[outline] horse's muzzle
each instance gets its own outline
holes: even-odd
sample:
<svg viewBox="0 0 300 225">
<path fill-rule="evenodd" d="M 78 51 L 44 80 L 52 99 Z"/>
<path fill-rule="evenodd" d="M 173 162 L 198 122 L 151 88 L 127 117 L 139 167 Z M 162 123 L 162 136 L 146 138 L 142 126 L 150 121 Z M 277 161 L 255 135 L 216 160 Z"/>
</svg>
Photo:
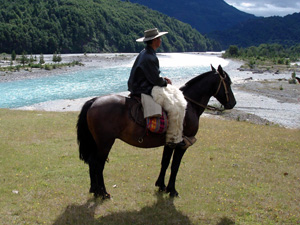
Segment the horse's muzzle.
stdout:
<svg viewBox="0 0 300 225">
<path fill-rule="evenodd" d="M 226 109 L 230 109 L 234 108 L 234 107 L 236 104 L 236 100 L 232 101 L 231 101 L 225 104 L 224 107 Z"/>
</svg>

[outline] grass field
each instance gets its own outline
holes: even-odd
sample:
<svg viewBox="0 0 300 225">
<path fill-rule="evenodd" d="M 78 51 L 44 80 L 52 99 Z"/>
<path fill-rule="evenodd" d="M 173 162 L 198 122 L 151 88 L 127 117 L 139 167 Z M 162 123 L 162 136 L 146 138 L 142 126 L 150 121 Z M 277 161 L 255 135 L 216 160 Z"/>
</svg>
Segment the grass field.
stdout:
<svg viewBox="0 0 300 225">
<path fill-rule="evenodd" d="M 167 194 L 159 193 L 154 185 L 159 173 L 162 148 L 148 149 L 140 149 L 132 147 L 120 141 L 116 142 L 109 157 L 110 161 L 106 164 L 105 173 L 106 187 L 112 196 L 111 200 L 94 199 L 88 192 L 89 186 L 88 166 L 79 160 L 76 139 L 76 127 L 77 113 L 62 113 L 27 111 L 16 111 L 0 109 L 0 224 L 300 224 L 300 130 L 293 130 L 272 126 L 264 126 L 235 121 L 227 121 L 204 118 L 200 119 L 200 129 L 197 136 L 198 140 L 185 154 L 178 174 L 176 187 L 181 197 L 172 199 Z"/>
</svg>

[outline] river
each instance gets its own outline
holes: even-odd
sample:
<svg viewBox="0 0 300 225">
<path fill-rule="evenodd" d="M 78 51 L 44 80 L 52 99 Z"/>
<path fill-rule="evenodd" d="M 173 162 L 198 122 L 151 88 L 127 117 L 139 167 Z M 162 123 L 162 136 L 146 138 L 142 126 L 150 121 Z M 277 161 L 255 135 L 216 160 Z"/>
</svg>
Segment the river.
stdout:
<svg viewBox="0 0 300 225">
<path fill-rule="evenodd" d="M 66 71 L 48 76 L 42 76 L 11 80 L 4 82 L 0 82 L 0 108 L 49 110 L 62 111 L 71 110 L 75 111 L 79 110 L 85 100 L 93 96 L 98 96 L 115 93 L 127 94 L 127 82 L 135 57 L 129 57 L 128 60 L 116 63 L 108 63 L 102 62 L 101 67 L 96 63 L 88 63 L 83 69 Z M 244 82 L 245 79 L 251 76 L 253 80 L 275 79 L 290 79 L 290 74 L 251 74 L 237 70 L 240 64 L 232 61 L 221 58 L 219 53 L 162 53 L 158 54 L 161 70 L 161 75 L 168 77 L 172 80 L 174 85 L 180 86 L 193 77 L 209 70 L 211 64 L 215 67 L 222 65 L 229 75 L 234 83 Z M 237 100 L 236 108 L 247 113 L 251 113 L 285 127 L 292 128 L 300 128 L 300 117 L 298 113 L 300 110 L 300 103 L 297 104 L 280 102 L 275 99 L 260 95 L 236 90 L 233 84 L 233 90 Z M 211 105 L 217 102 L 212 98 Z"/>
</svg>

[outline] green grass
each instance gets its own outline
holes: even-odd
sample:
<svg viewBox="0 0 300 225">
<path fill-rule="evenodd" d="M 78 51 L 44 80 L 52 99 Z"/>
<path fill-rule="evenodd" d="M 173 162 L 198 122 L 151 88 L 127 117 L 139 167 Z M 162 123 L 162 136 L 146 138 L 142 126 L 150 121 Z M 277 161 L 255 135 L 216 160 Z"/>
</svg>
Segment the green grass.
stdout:
<svg viewBox="0 0 300 225">
<path fill-rule="evenodd" d="M 76 139 L 76 125 L 77 113 L 27 112 L 0 109 L 0 224 L 7 224 L 300 224 L 300 130 L 293 130 L 276 127 L 256 125 L 244 122 L 218 120 L 202 118 L 200 122 L 200 129 L 197 136 L 198 140 L 185 154 L 178 174 L 176 187 L 181 197 L 173 199 L 166 194 L 158 193 L 154 184 L 159 173 L 162 148 L 148 149 L 137 149 L 118 140 L 114 145 L 105 168 L 106 187 L 112 196 L 111 200 L 94 199 L 88 192 L 89 186 L 88 166 L 79 160 Z"/>
</svg>

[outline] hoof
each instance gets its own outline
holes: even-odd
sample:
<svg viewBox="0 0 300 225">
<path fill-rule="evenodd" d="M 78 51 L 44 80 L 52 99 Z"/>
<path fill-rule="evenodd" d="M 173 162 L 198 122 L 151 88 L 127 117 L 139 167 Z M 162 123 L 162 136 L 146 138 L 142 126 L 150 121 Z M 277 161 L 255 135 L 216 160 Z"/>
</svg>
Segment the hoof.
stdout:
<svg viewBox="0 0 300 225">
<path fill-rule="evenodd" d="M 172 191 L 174 192 L 170 192 L 169 195 L 170 197 L 174 198 L 175 197 L 179 197 L 179 195 L 177 191 Z"/>
<path fill-rule="evenodd" d="M 100 193 L 94 193 L 94 197 L 97 198 L 102 197 L 103 200 L 108 199 L 112 198 L 111 197 L 109 193 L 104 193 L 98 194 Z"/>
<path fill-rule="evenodd" d="M 155 184 L 156 187 L 159 187 L 159 191 L 161 192 L 165 192 L 166 191 L 166 187 L 165 184 L 159 184 L 161 183 L 157 181 Z"/>
<path fill-rule="evenodd" d="M 160 185 L 158 191 L 161 192 L 165 192 L 166 191 L 166 187 L 162 187 Z"/>
<path fill-rule="evenodd" d="M 97 190 L 96 188 L 94 189 L 91 188 L 90 191 L 90 193 L 93 193 L 95 198 L 97 198 L 102 197 L 103 201 L 105 199 L 109 199 L 111 198 L 110 194 L 105 191 L 101 190 Z"/>
<path fill-rule="evenodd" d="M 166 192 L 167 193 L 169 193 L 170 197 L 178 197 L 179 195 L 179 193 L 174 189 L 168 189 L 167 187 Z"/>
<path fill-rule="evenodd" d="M 110 197 L 112 196 L 108 193 L 107 193 L 103 195 L 102 198 L 103 200 L 108 199 L 112 198 Z"/>
</svg>

